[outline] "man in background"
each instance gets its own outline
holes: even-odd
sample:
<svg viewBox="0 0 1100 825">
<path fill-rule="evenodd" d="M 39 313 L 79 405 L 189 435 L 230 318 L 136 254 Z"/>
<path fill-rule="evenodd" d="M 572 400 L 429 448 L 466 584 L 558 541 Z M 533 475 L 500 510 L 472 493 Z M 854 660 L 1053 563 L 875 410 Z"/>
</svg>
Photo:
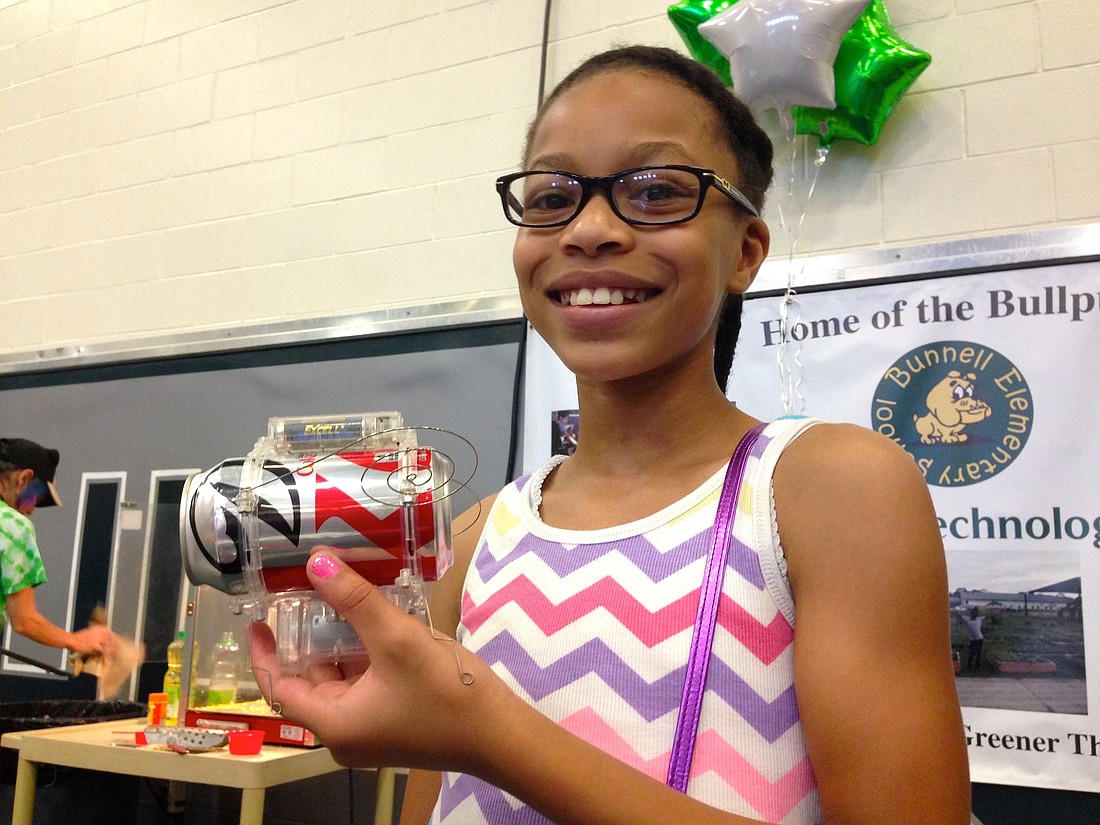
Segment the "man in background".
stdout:
<svg viewBox="0 0 1100 825">
<path fill-rule="evenodd" d="M 982 658 L 984 642 L 983 626 L 984 618 L 977 607 L 972 607 L 966 622 L 968 632 L 969 644 L 968 654 L 965 667 L 966 670 L 980 670 L 982 665 Z"/>
<path fill-rule="evenodd" d="M 104 625 L 94 625 L 75 632 L 69 632 L 51 622 L 37 611 L 34 588 L 46 582 L 47 578 L 36 541 L 36 531 L 29 517 L 37 507 L 55 506 L 61 503 L 53 480 L 59 460 L 59 452 L 23 438 L 0 439 L 0 606 L 0 639 L 7 619 L 14 631 L 38 643 L 82 654 L 109 654 L 117 644 L 115 634 Z"/>
</svg>

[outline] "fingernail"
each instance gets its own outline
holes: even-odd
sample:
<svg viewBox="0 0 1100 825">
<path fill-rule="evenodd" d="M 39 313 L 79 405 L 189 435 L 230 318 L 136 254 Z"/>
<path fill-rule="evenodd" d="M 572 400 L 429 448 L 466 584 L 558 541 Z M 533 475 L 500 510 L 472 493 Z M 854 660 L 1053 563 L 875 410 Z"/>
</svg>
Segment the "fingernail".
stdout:
<svg viewBox="0 0 1100 825">
<path fill-rule="evenodd" d="M 310 562 L 310 567 L 313 573 L 320 578 L 327 579 L 334 577 L 339 571 L 340 567 L 338 562 L 331 556 L 324 552 L 316 553 Z"/>
</svg>

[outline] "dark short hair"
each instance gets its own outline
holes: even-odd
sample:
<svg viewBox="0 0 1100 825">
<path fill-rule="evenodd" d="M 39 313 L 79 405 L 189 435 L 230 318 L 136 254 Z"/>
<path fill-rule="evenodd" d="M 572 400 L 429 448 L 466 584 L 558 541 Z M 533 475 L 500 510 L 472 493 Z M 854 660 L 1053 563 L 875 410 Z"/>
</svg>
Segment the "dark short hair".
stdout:
<svg viewBox="0 0 1100 825">
<path fill-rule="evenodd" d="M 585 80 L 610 71 L 631 69 L 655 73 L 673 80 L 700 97 L 714 114 L 719 133 L 716 137 L 725 142 L 737 160 L 740 179 L 736 184 L 759 211 L 763 210 L 765 194 L 772 181 L 773 146 L 770 139 L 757 122 L 751 110 L 710 68 L 670 48 L 641 45 L 630 45 L 617 47 L 591 56 L 573 70 L 560 82 L 543 102 L 527 131 L 523 158 L 526 162 L 534 136 L 548 107 L 566 91 Z"/>
<path fill-rule="evenodd" d="M 735 183 L 759 211 L 763 211 L 765 196 L 773 177 L 773 146 L 767 134 L 758 124 L 750 108 L 708 67 L 670 48 L 641 45 L 629 45 L 616 47 L 589 57 L 567 75 L 541 104 L 527 131 L 524 150 L 525 167 L 535 134 L 548 107 L 566 91 L 584 80 L 610 71 L 631 69 L 650 72 L 670 79 L 697 95 L 713 112 L 718 133 L 715 137 L 728 146 L 737 161 L 739 180 Z M 715 343 L 714 365 L 716 380 L 725 392 L 740 329 L 743 299 L 741 294 L 730 294 L 725 299 L 720 313 Z"/>
</svg>

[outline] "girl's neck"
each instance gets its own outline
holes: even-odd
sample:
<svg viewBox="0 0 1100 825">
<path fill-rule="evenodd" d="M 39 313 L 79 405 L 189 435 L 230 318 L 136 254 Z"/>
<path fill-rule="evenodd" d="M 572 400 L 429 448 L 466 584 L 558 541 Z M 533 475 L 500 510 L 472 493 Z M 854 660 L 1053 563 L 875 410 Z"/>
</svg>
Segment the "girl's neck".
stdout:
<svg viewBox="0 0 1100 825">
<path fill-rule="evenodd" d="M 575 455 L 550 474 L 543 484 L 540 514 L 545 523 L 565 529 L 598 529 L 631 522 L 650 515 L 682 498 L 717 472 L 728 461 L 739 439 L 756 421 L 738 410 L 724 395 L 711 374 L 706 377 L 665 376 L 610 383 L 578 382 L 580 417 L 578 448 Z"/>
<path fill-rule="evenodd" d="M 655 454 L 663 457 L 663 463 L 694 465 L 725 462 L 740 433 L 752 426 L 752 420 L 729 401 L 710 374 L 702 380 L 688 372 L 658 377 L 640 377 L 621 382 L 601 383 L 578 382 L 580 417 L 580 435 L 575 468 L 580 469 L 589 465 L 635 473 L 643 466 L 652 466 Z"/>
</svg>

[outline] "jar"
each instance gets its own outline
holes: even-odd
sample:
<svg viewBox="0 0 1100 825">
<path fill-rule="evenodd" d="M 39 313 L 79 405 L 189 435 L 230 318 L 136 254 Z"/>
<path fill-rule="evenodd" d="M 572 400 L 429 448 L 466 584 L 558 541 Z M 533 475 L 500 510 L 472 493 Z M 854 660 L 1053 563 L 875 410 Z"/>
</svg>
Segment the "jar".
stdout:
<svg viewBox="0 0 1100 825">
<path fill-rule="evenodd" d="M 148 725 L 165 725 L 167 718 L 168 694 L 164 692 L 149 693 L 148 702 Z"/>
</svg>

